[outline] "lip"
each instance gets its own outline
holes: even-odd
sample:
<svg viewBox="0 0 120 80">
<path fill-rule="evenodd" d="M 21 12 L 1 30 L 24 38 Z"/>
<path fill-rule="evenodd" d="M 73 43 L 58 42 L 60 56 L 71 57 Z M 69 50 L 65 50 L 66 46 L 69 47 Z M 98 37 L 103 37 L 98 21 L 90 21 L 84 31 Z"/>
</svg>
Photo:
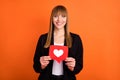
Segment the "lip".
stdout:
<svg viewBox="0 0 120 80">
<path fill-rule="evenodd" d="M 56 22 L 57 25 L 62 25 L 64 23 L 62 22 Z"/>
</svg>

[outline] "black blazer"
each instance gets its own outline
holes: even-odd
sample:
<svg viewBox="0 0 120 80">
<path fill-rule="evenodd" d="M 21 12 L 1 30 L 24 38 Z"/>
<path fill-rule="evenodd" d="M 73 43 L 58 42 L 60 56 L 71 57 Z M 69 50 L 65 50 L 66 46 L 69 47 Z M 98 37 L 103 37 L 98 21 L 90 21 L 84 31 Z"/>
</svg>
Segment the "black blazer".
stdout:
<svg viewBox="0 0 120 80">
<path fill-rule="evenodd" d="M 81 38 L 80 39 L 79 35 L 71 33 L 70 32 L 72 39 L 72 46 L 70 49 L 69 47 L 68 56 L 71 57 L 75 58 L 76 62 L 76 64 L 74 70 L 75 71 L 70 71 L 65 64 L 64 60 L 63 62 L 64 76 L 64 80 L 76 80 L 75 74 L 79 73 L 82 69 L 83 67 L 83 48 Z M 34 62 L 33 66 L 34 70 L 38 73 L 40 73 L 39 79 L 37 80 L 51 80 L 50 77 L 51 79 L 52 72 L 52 68 L 53 60 L 51 60 L 47 67 L 45 69 L 41 69 L 41 66 L 40 61 L 39 61 L 41 56 L 48 56 L 49 52 L 49 48 L 44 48 L 44 45 L 46 41 L 47 37 L 47 33 L 42 35 L 41 35 L 38 41 L 34 57 Z M 52 35 L 51 45 L 53 45 L 54 40 Z M 66 45 L 66 41 L 64 39 L 64 45 Z"/>
</svg>

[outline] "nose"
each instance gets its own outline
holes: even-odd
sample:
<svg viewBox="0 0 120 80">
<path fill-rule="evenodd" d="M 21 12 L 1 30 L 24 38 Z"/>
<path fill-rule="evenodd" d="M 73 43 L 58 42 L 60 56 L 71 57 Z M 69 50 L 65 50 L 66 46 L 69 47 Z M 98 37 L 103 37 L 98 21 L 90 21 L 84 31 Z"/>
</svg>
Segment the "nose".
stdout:
<svg viewBox="0 0 120 80">
<path fill-rule="evenodd" d="M 61 21 L 62 20 L 62 16 L 60 14 L 58 17 L 58 21 Z"/>
</svg>

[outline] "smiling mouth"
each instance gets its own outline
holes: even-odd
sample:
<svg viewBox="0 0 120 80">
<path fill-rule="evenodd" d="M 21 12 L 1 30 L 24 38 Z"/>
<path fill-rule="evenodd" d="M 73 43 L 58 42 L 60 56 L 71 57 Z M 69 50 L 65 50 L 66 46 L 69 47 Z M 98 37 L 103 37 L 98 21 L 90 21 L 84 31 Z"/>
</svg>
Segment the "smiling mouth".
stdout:
<svg viewBox="0 0 120 80">
<path fill-rule="evenodd" d="M 55 23 L 58 25 L 62 25 L 64 23 L 58 22 Z"/>
</svg>

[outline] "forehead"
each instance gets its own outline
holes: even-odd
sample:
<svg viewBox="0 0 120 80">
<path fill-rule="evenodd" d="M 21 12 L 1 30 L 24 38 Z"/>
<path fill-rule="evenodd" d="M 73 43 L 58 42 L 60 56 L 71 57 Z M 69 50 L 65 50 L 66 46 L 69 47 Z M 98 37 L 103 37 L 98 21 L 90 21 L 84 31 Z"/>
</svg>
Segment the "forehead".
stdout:
<svg viewBox="0 0 120 80">
<path fill-rule="evenodd" d="M 60 15 L 67 16 L 67 12 L 62 10 L 58 10 L 54 12 L 53 15 L 53 16 L 56 15 Z"/>
</svg>

